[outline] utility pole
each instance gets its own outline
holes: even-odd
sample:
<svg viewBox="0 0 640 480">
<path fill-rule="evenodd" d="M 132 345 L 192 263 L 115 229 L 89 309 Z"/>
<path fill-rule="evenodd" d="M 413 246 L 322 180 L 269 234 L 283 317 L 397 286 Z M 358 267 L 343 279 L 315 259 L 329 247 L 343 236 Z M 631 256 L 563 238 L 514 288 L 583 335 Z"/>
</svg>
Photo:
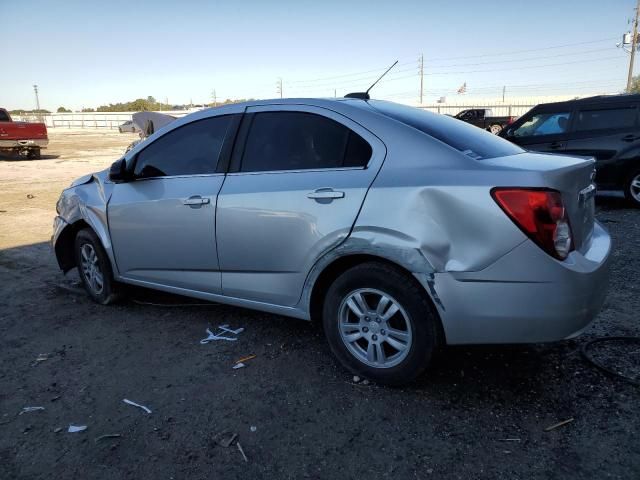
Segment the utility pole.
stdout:
<svg viewBox="0 0 640 480">
<path fill-rule="evenodd" d="M 637 44 L 638 26 L 639 17 L 640 13 L 640 0 L 638 0 L 635 10 L 634 24 L 632 37 L 630 42 L 632 42 L 628 75 L 627 86 L 627 92 L 629 92 L 631 88 L 633 78 L 633 74 L 634 62 Z"/>
<path fill-rule="evenodd" d="M 334 89 L 334 98 L 337 98 L 337 91 L 338 90 Z"/>
<path fill-rule="evenodd" d="M 505 98 L 506 86 L 503 86 L 502 93 L 502 101 L 504 104 Z"/>
<path fill-rule="evenodd" d="M 421 54 L 420 59 L 420 67 L 419 71 L 420 75 L 420 104 L 424 103 L 423 102 L 423 88 L 424 68 L 424 56 L 425 55 Z"/>
<path fill-rule="evenodd" d="M 212 97 L 214 105 L 214 107 L 217 107 L 217 99 L 216 90 L 214 89 L 213 88 Z"/>
<path fill-rule="evenodd" d="M 277 83 L 276 88 L 277 86 L 277 94 L 279 94 L 280 98 L 283 98 L 283 93 L 282 78 L 279 77 Z"/>
<path fill-rule="evenodd" d="M 39 97 L 38 92 L 38 86 L 34 84 L 33 87 L 34 89 L 36 102 L 37 110 L 38 112 L 40 109 Z"/>
</svg>

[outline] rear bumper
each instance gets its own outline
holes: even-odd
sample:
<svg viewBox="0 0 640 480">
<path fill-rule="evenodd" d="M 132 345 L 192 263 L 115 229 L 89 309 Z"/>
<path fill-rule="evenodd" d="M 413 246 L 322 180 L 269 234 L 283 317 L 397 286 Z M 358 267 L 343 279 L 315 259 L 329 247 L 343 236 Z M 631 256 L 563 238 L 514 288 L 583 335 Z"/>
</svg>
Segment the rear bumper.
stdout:
<svg viewBox="0 0 640 480">
<path fill-rule="evenodd" d="M 0 149 L 28 148 L 33 148 L 37 147 L 42 149 L 48 147 L 49 139 L 23 139 L 21 140 L 0 140 Z"/>
<path fill-rule="evenodd" d="M 478 344 L 531 343 L 555 341 L 576 336 L 590 324 L 600 310 L 605 299 L 609 276 L 611 241 L 607 232 L 596 222 L 590 244 L 580 252 L 572 252 L 564 262 L 553 259 L 528 239 L 485 270 L 474 272 L 447 272 L 434 275 L 433 286 L 439 301 L 439 310 L 448 344 Z"/>
</svg>

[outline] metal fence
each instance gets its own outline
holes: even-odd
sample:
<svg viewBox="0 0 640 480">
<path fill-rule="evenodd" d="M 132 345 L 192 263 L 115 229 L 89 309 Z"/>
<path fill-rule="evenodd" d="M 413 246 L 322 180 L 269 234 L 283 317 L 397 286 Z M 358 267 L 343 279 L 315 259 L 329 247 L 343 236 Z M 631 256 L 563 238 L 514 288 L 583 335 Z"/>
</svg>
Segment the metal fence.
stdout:
<svg viewBox="0 0 640 480">
<path fill-rule="evenodd" d="M 467 109 L 491 109 L 495 116 L 514 116 L 518 117 L 523 115 L 536 105 L 538 103 L 511 103 L 507 104 L 501 103 L 481 103 L 475 104 L 467 102 L 463 104 L 456 104 L 448 103 L 425 105 L 417 106 L 419 108 L 438 113 L 451 115 L 455 115 L 461 111 Z"/>
<path fill-rule="evenodd" d="M 13 115 L 15 121 L 44 122 L 48 128 L 60 128 L 101 129 L 116 129 L 123 123 L 132 119 L 132 112 L 85 112 L 81 113 L 54 113 L 43 115 Z M 532 102 L 522 103 L 472 103 L 467 101 L 463 103 L 443 103 L 418 105 L 418 108 L 443 114 L 454 115 L 465 109 L 476 108 L 491 108 L 495 116 L 521 116 L 536 105 Z M 193 111 L 168 111 L 162 112 L 179 118 Z"/>
<path fill-rule="evenodd" d="M 131 120 L 133 112 L 85 112 L 81 113 L 54 113 L 42 115 L 13 115 L 12 118 L 16 121 L 41 122 L 46 124 L 47 128 L 90 129 L 117 129 L 119 125 Z M 160 112 L 179 117 L 191 113 L 190 111 L 168 111 Z"/>
</svg>

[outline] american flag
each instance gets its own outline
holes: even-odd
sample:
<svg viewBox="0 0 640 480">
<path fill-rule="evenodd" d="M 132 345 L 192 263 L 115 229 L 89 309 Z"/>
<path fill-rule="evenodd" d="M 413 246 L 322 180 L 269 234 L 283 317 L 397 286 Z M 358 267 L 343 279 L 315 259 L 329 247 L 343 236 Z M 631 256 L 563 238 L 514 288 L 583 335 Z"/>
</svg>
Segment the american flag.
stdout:
<svg viewBox="0 0 640 480">
<path fill-rule="evenodd" d="M 466 93 L 467 89 L 467 85 L 465 81 L 463 84 L 457 91 L 458 94 L 462 94 Z"/>
</svg>

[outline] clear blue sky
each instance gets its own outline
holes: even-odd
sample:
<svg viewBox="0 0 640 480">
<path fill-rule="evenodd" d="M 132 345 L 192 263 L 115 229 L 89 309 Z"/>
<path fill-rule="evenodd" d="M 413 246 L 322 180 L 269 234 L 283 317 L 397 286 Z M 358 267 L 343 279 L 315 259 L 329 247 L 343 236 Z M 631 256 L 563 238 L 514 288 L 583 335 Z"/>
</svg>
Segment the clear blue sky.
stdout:
<svg viewBox="0 0 640 480">
<path fill-rule="evenodd" d="M 466 81 L 469 95 L 498 96 L 504 84 L 508 95 L 560 94 L 621 90 L 625 84 L 629 56 L 616 47 L 632 15 L 636 0 L 436 1 L 357 1 L 340 0 L 252 1 L 126 0 L 84 1 L 0 0 L 0 17 L 2 21 L 0 107 L 34 109 L 33 83 L 39 84 L 42 108 L 54 109 L 61 105 L 74 109 L 150 96 L 176 104 L 210 102 L 214 87 L 218 98 L 276 97 L 276 79 L 282 76 L 285 97 L 330 96 L 365 89 L 383 68 L 398 58 L 401 64 L 373 91 L 376 97 L 409 102 L 417 100 L 419 84 L 417 60 L 422 52 L 425 57 L 425 100 L 432 101 L 442 95 L 453 98 L 458 87 Z"/>
</svg>

